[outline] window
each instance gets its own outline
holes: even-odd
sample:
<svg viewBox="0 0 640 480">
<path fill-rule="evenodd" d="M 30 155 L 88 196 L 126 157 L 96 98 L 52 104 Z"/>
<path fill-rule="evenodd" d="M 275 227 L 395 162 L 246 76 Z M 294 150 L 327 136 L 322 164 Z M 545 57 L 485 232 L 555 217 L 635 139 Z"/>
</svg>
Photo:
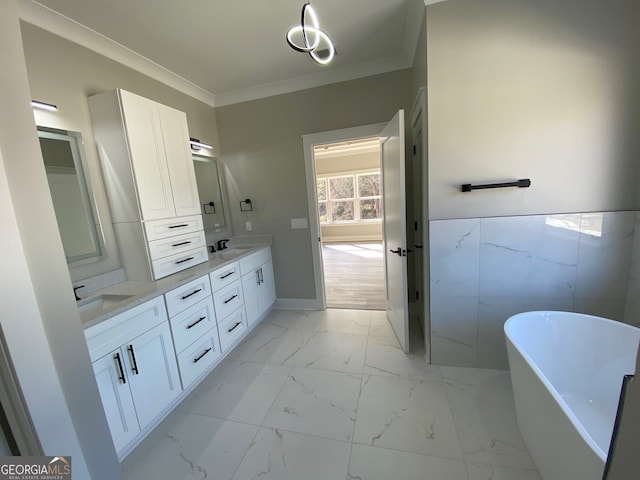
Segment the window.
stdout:
<svg viewBox="0 0 640 480">
<path fill-rule="evenodd" d="M 380 181 L 380 170 L 337 176 L 322 176 L 317 178 L 317 191 L 319 218 L 321 223 L 326 224 L 352 223 L 378 221 L 382 220 L 382 209 Z"/>
</svg>

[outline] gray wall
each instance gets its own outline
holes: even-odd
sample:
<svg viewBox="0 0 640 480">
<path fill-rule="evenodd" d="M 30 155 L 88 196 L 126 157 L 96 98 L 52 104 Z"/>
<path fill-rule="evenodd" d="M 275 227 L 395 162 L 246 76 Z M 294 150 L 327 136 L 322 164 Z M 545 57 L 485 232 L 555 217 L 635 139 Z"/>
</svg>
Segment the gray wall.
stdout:
<svg viewBox="0 0 640 480">
<path fill-rule="evenodd" d="M 0 60 L 3 70 L 0 80 L 0 103 L 2 107 L 0 118 L 0 204 L 2 273 L 0 277 L 1 331 L 11 362 L 11 367 L 18 383 L 43 452 L 47 455 L 73 455 L 74 478 L 121 479 L 121 473 L 100 400 L 72 291 L 62 246 L 48 190 L 46 176 L 29 99 L 26 67 L 21 42 L 16 0 L 0 0 Z M 24 452 L 33 455 L 40 452 Z"/>
<path fill-rule="evenodd" d="M 603 2 L 596 0 L 455 0 L 427 6 L 427 52 L 429 95 L 430 219 L 527 214 L 635 209 L 637 200 L 638 120 L 638 88 L 632 77 L 638 70 L 638 57 L 640 3 L 634 0 Z M 515 189 L 462 194 L 457 191 L 461 183 L 502 181 L 530 177 L 534 185 L 529 189 Z"/>
<path fill-rule="evenodd" d="M 389 121 L 398 109 L 411 110 L 411 69 L 394 72 L 233 105 L 216 108 L 222 155 L 227 168 L 227 184 L 231 209 L 232 228 L 236 235 L 245 234 L 245 221 L 251 221 L 254 234 L 273 234 L 273 255 L 277 294 L 279 299 L 314 299 L 315 295 L 310 230 L 290 229 L 290 218 L 308 217 L 308 208 L 302 135 Z M 239 199 L 252 198 L 254 211 L 249 213 L 239 213 Z"/>
<path fill-rule="evenodd" d="M 81 132 L 84 141 L 90 178 L 104 229 L 108 255 L 99 262 L 71 268 L 71 275 L 73 281 L 114 270 L 121 266 L 110 224 L 111 220 L 105 192 L 88 109 L 87 96 L 116 88 L 122 88 L 186 112 L 191 136 L 213 144 L 217 149 L 219 145 L 215 113 L 213 108 L 138 72 L 106 58 L 88 49 L 61 38 L 37 27 L 23 22 L 21 27 L 30 88 L 32 98 L 58 105 L 59 110 L 55 112 L 36 111 L 36 121 L 39 125 Z"/>
</svg>

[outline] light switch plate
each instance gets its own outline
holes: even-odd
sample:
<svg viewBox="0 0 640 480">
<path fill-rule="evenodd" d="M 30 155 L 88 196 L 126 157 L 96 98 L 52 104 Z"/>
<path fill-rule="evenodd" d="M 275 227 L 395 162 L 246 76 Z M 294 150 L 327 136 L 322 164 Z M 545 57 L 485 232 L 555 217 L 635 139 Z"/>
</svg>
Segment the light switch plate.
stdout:
<svg viewBox="0 0 640 480">
<path fill-rule="evenodd" d="M 291 228 L 294 229 L 308 229 L 308 219 L 306 218 L 292 218 L 291 221 Z"/>
</svg>

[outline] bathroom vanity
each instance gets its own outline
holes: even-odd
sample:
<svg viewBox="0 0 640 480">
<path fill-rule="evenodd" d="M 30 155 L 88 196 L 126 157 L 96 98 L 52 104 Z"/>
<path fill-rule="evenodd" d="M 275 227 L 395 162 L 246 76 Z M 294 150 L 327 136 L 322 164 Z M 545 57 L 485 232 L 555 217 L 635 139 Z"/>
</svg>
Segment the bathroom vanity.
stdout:
<svg viewBox="0 0 640 480">
<path fill-rule="evenodd" d="M 275 292 L 270 245 L 229 249 L 209 255 L 207 262 L 158 281 L 129 281 L 107 288 L 79 302 L 80 315 L 85 327 L 85 336 L 104 409 L 118 456 L 122 459 L 192 390 L 214 369 L 271 310 L 275 301 Z"/>
</svg>

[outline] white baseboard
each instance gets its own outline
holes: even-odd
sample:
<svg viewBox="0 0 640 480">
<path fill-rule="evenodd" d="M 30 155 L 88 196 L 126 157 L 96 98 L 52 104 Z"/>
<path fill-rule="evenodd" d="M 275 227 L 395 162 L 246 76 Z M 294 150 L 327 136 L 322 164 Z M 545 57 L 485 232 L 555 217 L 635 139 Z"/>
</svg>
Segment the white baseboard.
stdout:
<svg viewBox="0 0 640 480">
<path fill-rule="evenodd" d="M 314 299 L 296 299 L 278 298 L 274 305 L 274 309 L 293 310 L 318 310 L 320 309 L 318 300 Z"/>
</svg>

